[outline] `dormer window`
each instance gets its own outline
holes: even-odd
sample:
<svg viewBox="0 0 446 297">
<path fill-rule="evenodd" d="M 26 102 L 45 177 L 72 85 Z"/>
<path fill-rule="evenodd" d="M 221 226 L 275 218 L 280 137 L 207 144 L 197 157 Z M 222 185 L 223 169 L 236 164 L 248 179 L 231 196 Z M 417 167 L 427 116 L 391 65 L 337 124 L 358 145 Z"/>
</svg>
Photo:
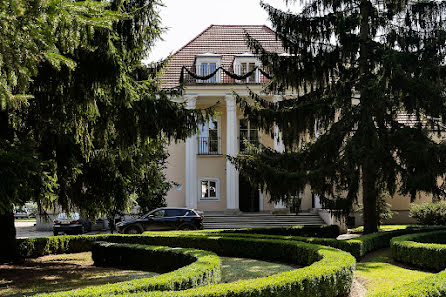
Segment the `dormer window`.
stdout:
<svg viewBox="0 0 446 297">
<path fill-rule="evenodd" d="M 234 61 L 234 69 L 237 75 L 244 75 L 252 71 L 261 64 L 260 63 L 256 58 L 256 57 L 251 54 L 243 54 L 236 57 Z M 257 83 L 260 81 L 259 76 L 259 71 L 255 70 L 251 75 L 246 78 L 242 80 L 237 80 L 237 82 L 242 83 Z"/>
<path fill-rule="evenodd" d="M 200 76 L 206 76 L 211 74 L 217 70 L 221 65 L 221 57 L 222 56 L 210 53 L 199 55 L 196 56 L 196 73 Z M 215 75 L 214 75 L 208 79 L 204 80 L 197 80 L 198 83 L 217 83 L 221 82 L 221 76 L 220 71 L 217 71 Z"/>
</svg>

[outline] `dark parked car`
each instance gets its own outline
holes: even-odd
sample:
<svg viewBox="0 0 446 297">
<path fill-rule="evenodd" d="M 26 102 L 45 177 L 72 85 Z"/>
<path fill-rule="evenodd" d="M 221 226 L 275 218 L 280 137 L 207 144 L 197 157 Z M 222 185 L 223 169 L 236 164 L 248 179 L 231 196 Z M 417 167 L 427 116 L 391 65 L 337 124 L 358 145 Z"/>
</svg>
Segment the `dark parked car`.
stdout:
<svg viewBox="0 0 446 297">
<path fill-rule="evenodd" d="M 150 212 L 139 219 L 120 222 L 115 225 L 119 233 L 134 234 L 139 234 L 145 231 L 177 230 L 192 230 L 203 229 L 203 218 L 195 209 L 179 208 L 159 208 Z"/>
<path fill-rule="evenodd" d="M 91 221 L 85 218 L 80 217 L 79 213 L 71 213 L 67 215 L 66 213 L 60 213 L 54 220 L 53 229 L 53 233 L 56 237 L 59 233 L 72 234 L 82 234 L 91 231 L 92 225 Z"/>
</svg>

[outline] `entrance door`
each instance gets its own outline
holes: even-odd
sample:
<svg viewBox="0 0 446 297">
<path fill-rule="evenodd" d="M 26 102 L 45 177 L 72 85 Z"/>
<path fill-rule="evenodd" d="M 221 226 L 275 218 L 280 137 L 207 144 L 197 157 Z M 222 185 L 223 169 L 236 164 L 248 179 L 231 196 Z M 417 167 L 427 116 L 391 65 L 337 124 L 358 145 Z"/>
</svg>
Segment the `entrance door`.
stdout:
<svg viewBox="0 0 446 297">
<path fill-rule="evenodd" d="M 239 178 L 239 207 L 240 211 L 245 212 L 258 212 L 259 210 L 259 190 L 251 186 L 247 179 L 240 175 Z"/>
</svg>

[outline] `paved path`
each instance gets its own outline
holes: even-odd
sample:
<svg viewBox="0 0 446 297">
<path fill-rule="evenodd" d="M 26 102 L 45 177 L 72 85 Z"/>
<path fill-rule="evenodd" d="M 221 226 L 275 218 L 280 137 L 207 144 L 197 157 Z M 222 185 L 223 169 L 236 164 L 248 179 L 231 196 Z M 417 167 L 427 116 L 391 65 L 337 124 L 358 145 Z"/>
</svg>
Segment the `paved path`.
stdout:
<svg viewBox="0 0 446 297">
<path fill-rule="evenodd" d="M 25 221 L 17 222 L 16 220 L 15 224 L 16 230 L 16 238 L 33 238 L 44 237 L 53 236 L 53 232 L 51 231 L 37 231 L 35 225 L 35 221 Z M 86 234 L 105 234 L 110 233 L 109 230 L 105 231 L 100 230 L 102 231 L 93 231 Z"/>
</svg>

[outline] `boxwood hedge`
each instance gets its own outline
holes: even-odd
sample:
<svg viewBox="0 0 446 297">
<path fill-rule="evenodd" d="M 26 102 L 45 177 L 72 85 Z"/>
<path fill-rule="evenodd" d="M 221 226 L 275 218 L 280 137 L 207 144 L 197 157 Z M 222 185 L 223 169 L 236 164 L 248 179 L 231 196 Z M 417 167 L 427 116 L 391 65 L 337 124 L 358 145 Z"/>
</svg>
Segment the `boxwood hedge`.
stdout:
<svg viewBox="0 0 446 297">
<path fill-rule="evenodd" d="M 265 234 L 269 235 L 292 236 L 312 237 L 323 238 L 335 238 L 340 235 L 340 231 L 339 226 L 335 225 L 323 225 L 319 226 L 305 225 L 299 226 L 278 227 L 260 228 L 253 228 L 231 229 L 209 230 L 201 231 L 205 233 L 222 234 L 228 233 L 247 234 Z"/>
<path fill-rule="evenodd" d="M 181 237 L 172 236 L 172 234 L 152 234 L 143 237 L 145 241 L 150 242 L 161 240 L 166 244 L 170 246 L 178 244 L 189 247 L 198 245 L 202 248 L 211 250 L 221 255 L 256 258 L 293 263 L 307 266 L 303 268 L 262 278 L 238 281 L 233 283 L 214 285 L 176 292 L 145 292 L 134 296 L 211 296 L 216 297 L 243 296 L 329 296 L 340 296 L 348 293 L 352 282 L 355 265 L 355 260 L 351 255 L 345 252 L 328 247 L 300 242 L 272 239 L 241 238 L 218 235 L 213 236 L 193 235 L 185 235 Z M 178 238 L 183 239 L 178 242 Z M 122 296 L 132 296 L 123 294 Z"/>
<path fill-rule="evenodd" d="M 347 240 L 339 240 L 332 238 L 303 237 L 299 236 L 280 236 L 265 234 L 264 232 L 255 234 L 245 233 L 242 237 L 249 238 L 262 238 L 275 239 L 299 241 L 322 245 L 329 246 L 349 252 L 358 260 L 359 260 L 365 255 L 373 251 L 390 246 L 390 241 L 393 237 L 429 230 L 438 230 L 438 227 L 425 226 L 427 227 L 419 226 L 407 227 L 409 228 L 390 231 L 385 231 L 361 236 Z M 232 230 L 226 230 L 222 233 L 226 236 L 238 237 L 241 235 L 236 232 L 231 232 Z M 207 232 L 195 232 L 194 234 L 206 236 L 213 233 Z M 172 231 L 171 236 L 183 236 L 185 233 L 173 232 Z M 251 229 L 254 233 L 258 229 Z"/>
<path fill-rule="evenodd" d="M 159 291 L 170 290 L 182 290 L 204 285 L 221 282 L 221 261 L 219 257 L 212 252 L 194 249 L 176 248 L 131 244 L 122 244 L 103 242 L 92 243 L 92 255 L 96 266 L 128 267 L 134 269 L 140 269 L 160 272 L 164 272 L 175 269 L 176 270 L 149 278 L 144 278 L 104 285 L 95 286 L 63 292 L 41 294 L 36 296 L 68 296 L 72 297 L 79 296 L 98 296 L 120 294 L 128 294 L 133 292 L 157 290 Z M 83 237 L 77 237 L 79 241 Z"/>
<path fill-rule="evenodd" d="M 446 268 L 446 244 L 441 244 L 446 242 L 446 231 L 436 231 L 430 232 L 413 234 L 392 238 L 391 243 L 392 257 L 398 261 L 418 267 L 439 271 Z"/>
<path fill-rule="evenodd" d="M 226 234 L 202 235 L 184 232 L 181 237 L 173 232 L 165 232 L 146 235 L 108 235 L 86 236 L 67 236 L 28 241 L 21 241 L 22 251 L 30 255 L 46 254 L 52 252 L 65 252 L 85 250 L 92 247 L 92 242 L 99 240 L 103 241 L 121 243 L 151 245 L 161 245 L 173 247 L 194 248 L 209 250 L 221 255 L 262 259 L 292 263 L 307 266 L 303 268 L 262 278 L 247 280 L 226 284 L 217 284 L 181 291 L 159 291 L 134 293 L 143 295 L 154 296 L 212 296 L 216 297 L 231 296 L 334 296 L 338 296 L 348 293 L 352 282 L 355 265 L 355 259 L 348 253 L 328 247 L 301 242 L 273 239 L 247 238 L 244 234 L 239 237 L 227 236 Z M 78 295 L 73 295 L 73 291 L 61 293 L 46 294 L 45 296 L 109 296 L 119 293 L 98 287 L 88 287 Z M 132 290 L 123 290 L 120 296 L 129 296 Z M 38 252 L 32 248 L 38 248 Z"/>
</svg>

